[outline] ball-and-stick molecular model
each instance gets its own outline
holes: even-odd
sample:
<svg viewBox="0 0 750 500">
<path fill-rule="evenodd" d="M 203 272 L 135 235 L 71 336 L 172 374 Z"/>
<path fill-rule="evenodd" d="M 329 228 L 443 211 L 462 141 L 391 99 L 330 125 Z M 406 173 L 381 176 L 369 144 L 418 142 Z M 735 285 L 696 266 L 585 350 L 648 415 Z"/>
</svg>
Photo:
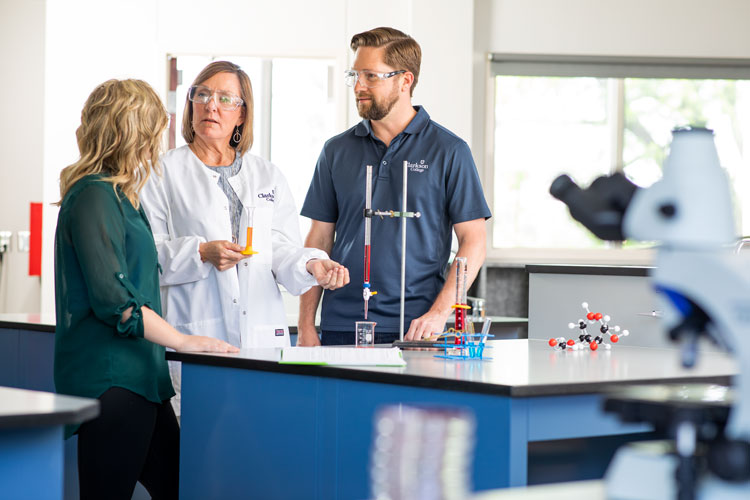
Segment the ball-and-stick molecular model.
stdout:
<svg viewBox="0 0 750 500">
<path fill-rule="evenodd" d="M 609 322 L 611 318 L 607 315 L 601 313 L 590 312 L 588 302 L 583 302 L 582 306 L 586 313 L 586 319 L 579 319 L 577 323 L 569 323 L 568 326 L 571 330 L 577 328 L 580 330 L 577 341 L 575 338 L 567 339 L 563 337 L 555 338 L 551 338 L 548 343 L 552 347 L 557 350 L 581 350 L 587 347 L 594 352 L 601 347 L 605 349 L 611 349 L 612 344 L 619 342 L 622 338 L 629 335 L 629 330 L 621 330 L 619 326 L 610 327 Z M 598 323 L 598 333 L 592 334 L 588 333 L 587 329 L 590 324 L 595 324 Z"/>
</svg>

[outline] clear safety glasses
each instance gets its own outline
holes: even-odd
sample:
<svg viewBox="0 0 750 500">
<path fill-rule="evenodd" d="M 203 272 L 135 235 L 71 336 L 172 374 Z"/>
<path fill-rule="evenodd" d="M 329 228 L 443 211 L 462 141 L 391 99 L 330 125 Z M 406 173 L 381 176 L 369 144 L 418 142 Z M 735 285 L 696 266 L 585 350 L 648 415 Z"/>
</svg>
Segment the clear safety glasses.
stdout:
<svg viewBox="0 0 750 500">
<path fill-rule="evenodd" d="M 218 107 L 229 112 L 237 109 L 244 103 L 243 99 L 231 93 L 223 91 L 216 91 L 203 86 L 193 86 L 189 88 L 188 95 L 188 99 L 192 102 L 199 104 L 207 104 L 213 97 Z"/>
<path fill-rule="evenodd" d="M 353 70 L 347 70 L 344 72 L 345 76 L 345 82 L 347 86 L 354 87 L 357 81 L 364 87 L 369 88 L 376 87 L 383 81 L 396 75 L 401 74 L 406 72 L 406 70 L 401 70 L 384 73 L 379 73 L 365 70 L 361 71 Z"/>
</svg>

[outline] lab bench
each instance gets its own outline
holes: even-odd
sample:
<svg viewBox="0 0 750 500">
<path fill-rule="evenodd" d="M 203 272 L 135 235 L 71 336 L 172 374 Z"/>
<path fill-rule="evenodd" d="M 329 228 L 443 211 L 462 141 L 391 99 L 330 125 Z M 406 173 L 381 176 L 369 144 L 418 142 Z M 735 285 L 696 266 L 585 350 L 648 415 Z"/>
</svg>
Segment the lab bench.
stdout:
<svg viewBox="0 0 750 500">
<path fill-rule="evenodd" d="M 0 386 L 0 480 L 3 498 L 31 498 L 41 500 L 62 500 L 64 496 L 64 452 L 63 429 L 65 424 L 78 424 L 96 417 L 99 413 L 99 402 L 93 399 L 73 397 Z"/>
<path fill-rule="evenodd" d="M 458 407 L 472 409 L 476 419 L 476 448 L 472 474 L 474 488 L 481 490 L 527 485 L 529 448 L 535 443 L 602 436 L 628 436 L 650 431 L 649 426 L 624 424 L 601 410 L 603 394 L 609 387 L 630 384 L 705 382 L 727 385 L 736 370 L 735 361 L 721 353 L 705 353 L 699 366 L 689 371 L 677 365 L 678 356 L 673 350 L 619 345 L 609 351 L 554 351 L 542 340 L 495 340 L 484 354 L 493 359 L 460 361 L 434 358 L 434 351 L 404 351 L 405 368 L 312 366 L 279 364 L 279 349 L 251 349 L 232 354 L 167 353 L 168 358 L 182 362 L 181 490 L 183 498 L 241 498 L 251 495 L 261 498 L 304 498 L 333 499 L 368 498 L 369 462 L 374 413 L 383 405 L 408 404 Z"/>
</svg>

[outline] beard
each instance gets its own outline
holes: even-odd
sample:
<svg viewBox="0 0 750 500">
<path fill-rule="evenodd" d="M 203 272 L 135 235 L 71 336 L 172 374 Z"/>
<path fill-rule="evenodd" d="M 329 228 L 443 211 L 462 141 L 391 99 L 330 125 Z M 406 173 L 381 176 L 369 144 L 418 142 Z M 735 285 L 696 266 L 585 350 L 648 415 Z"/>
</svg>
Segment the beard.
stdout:
<svg viewBox="0 0 750 500">
<path fill-rule="evenodd" d="M 357 102 L 357 109 L 361 118 L 372 120 L 381 120 L 389 114 L 397 102 L 399 97 L 398 92 L 398 88 L 394 85 L 391 93 L 385 97 L 379 100 L 376 96 L 372 94 L 360 93 L 359 96 L 366 96 L 370 98 L 370 101 L 366 103 Z"/>
</svg>

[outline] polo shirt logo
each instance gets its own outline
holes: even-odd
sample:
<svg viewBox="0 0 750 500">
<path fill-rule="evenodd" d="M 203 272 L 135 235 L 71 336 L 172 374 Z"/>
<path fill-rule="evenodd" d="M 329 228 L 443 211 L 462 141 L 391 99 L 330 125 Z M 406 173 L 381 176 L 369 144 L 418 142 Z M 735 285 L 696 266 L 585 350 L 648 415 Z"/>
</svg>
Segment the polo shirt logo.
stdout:
<svg viewBox="0 0 750 500">
<path fill-rule="evenodd" d="M 265 200 L 273 203 L 275 198 L 275 189 L 272 189 L 270 193 L 260 193 L 256 196 L 261 199 L 265 199 Z"/>
<path fill-rule="evenodd" d="M 409 171 L 421 173 L 426 171 L 429 167 L 430 166 L 424 162 L 426 161 L 421 159 L 419 163 L 407 163 Z"/>
</svg>

